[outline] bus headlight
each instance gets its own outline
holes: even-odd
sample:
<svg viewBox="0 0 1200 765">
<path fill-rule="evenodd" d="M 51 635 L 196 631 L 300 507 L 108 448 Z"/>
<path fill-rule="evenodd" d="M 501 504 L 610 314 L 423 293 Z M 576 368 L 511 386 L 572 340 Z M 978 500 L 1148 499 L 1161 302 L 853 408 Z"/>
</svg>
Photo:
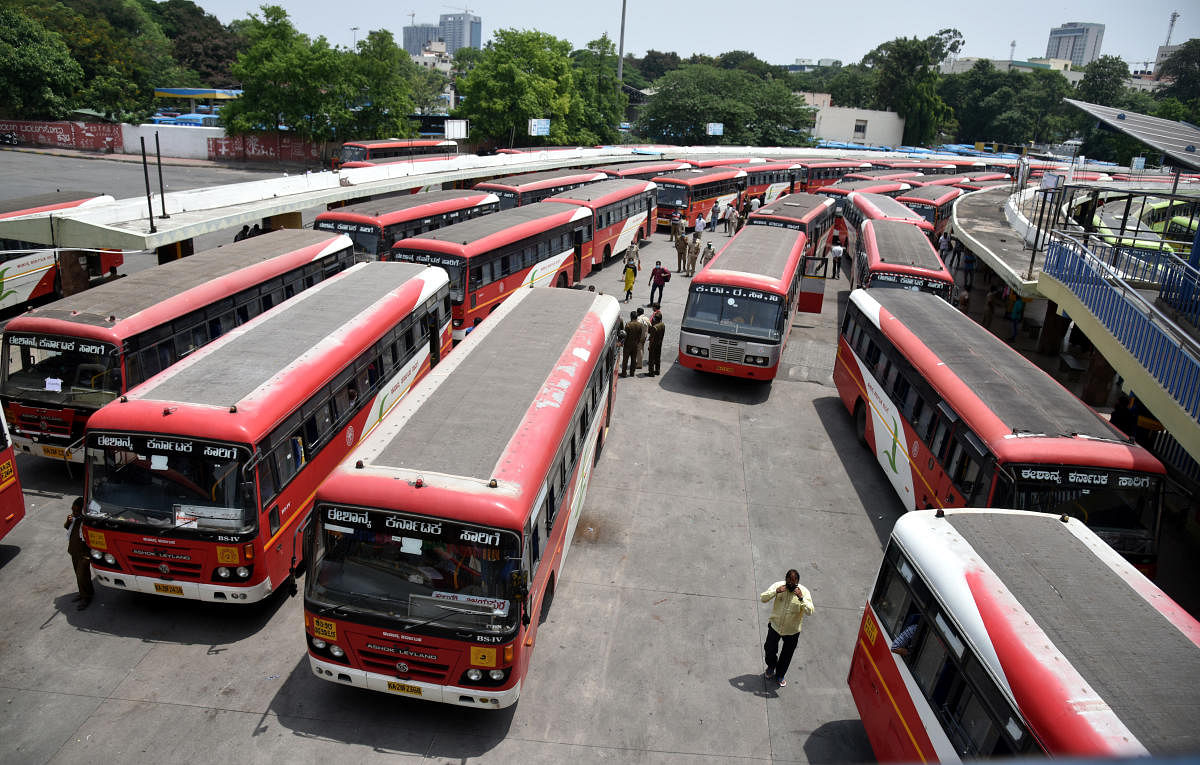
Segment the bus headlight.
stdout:
<svg viewBox="0 0 1200 765">
<path fill-rule="evenodd" d="M 505 676 L 505 671 L 498 669 L 490 670 L 489 675 L 490 679 L 494 681 L 502 681 Z"/>
<path fill-rule="evenodd" d="M 243 566 L 236 567 L 236 575 L 240 578 L 244 579 L 249 577 L 250 571 L 247 567 Z"/>
<path fill-rule="evenodd" d="M 332 656 L 339 659 L 343 658 L 345 655 L 345 651 L 335 644 L 329 644 L 329 651 Z"/>
<path fill-rule="evenodd" d="M 322 650 L 326 647 L 327 643 L 323 639 L 316 637 L 312 637 L 311 642 L 312 646 L 318 650 Z"/>
<path fill-rule="evenodd" d="M 478 669 L 472 668 L 467 671 L 466 675 L 468 679 L 473 682 L 477 682 L 481 680 L 483 676 L 483 672 Z"/>
<path fill-rule="evenodd" d="M 228 579 L 230 576 L 230 569 L 227 567 L 218 567 L 216 571 L 217 576 L 223 579 Z"/>
<path fill-rule="evenodd" d="M 691 355 L 702 357 L 708 357 L 708 349 L 688 345 L 686 348 L 686 352 Z"/>
<path fill-rule="evenodd" d="M 105 563 L 111 566 L 116 566 L 116 560 L 114 556 L 110 553 L 104 553 L 103 559 Z"/>
<path fill-rule="evenodd" d="M 93 548 L 90 552 L 91 557 L 95 560 L 99 561 L 103 559 L 104 555 L 102 551 Z"/>
</svg>

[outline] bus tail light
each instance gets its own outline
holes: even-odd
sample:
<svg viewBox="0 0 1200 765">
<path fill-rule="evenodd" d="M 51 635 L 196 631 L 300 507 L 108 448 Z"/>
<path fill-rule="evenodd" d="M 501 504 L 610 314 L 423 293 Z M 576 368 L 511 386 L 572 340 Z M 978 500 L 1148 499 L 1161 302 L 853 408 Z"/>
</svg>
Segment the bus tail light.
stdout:
<svg viewBox="0 0 1200 765">
<path fill-rule="evenodd" d="M 514 658 L 514 644 L 511 643 L 504 646 L 503 653 L 503 659 L 506 664 L 511 664 Z"/>
<path fill-rule="evenodd" d="M 254 557 L 254 545 L 251 543 L 245 544 L 242 548 L 242 552 L 243 556 L 246 561 L 252 561 Z"/>
</svg>

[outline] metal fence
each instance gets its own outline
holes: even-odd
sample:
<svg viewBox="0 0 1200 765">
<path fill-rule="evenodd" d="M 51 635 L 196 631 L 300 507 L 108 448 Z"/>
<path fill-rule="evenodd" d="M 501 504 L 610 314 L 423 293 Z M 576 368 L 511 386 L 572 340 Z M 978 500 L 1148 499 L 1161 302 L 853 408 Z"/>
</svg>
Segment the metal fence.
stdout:
<svg viewBox="0 0 1200 765">
<path fill-rule="evenodd" d="M 1200 345 L 1177 325 L 1162 314 L 1122 278 L 1126 269 L 1134 268 L 1133 260 L 1143 260 L 1143 253 L 1134 255 L 1126 251 L 1136 248 L 1108 247 L 1099 257 L 1074 238 L 1057 233 L 1048 246 L 1043 271 L 1068 287 L 1162 386 L 1192 417 L 1200 419 Z M 1163 258 L 1147 264 L 1147 268 L 1162 269 L 1161 293 L 1167 293 L 1184 305 L 1200 297 L 1200 287 L 1193 271 L 1180 261 L 1183 269 L 1175 268 Z M 1110 266 L 1106 260 L 1116 263 L 1117 267 Z"/>
</svg>

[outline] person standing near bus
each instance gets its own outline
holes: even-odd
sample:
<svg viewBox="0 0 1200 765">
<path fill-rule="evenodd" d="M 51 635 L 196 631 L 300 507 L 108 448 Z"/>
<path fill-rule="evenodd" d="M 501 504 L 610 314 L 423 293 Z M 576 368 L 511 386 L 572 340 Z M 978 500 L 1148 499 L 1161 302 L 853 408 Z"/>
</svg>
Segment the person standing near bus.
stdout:
<svg viewBox="0 0 1200 765">
<path fill-rule="evenodd" d="M 1015 294 L 1015 299 L 1009 314 L 1011 326 L 1010 342 L 1015 341 L 1023 318 L 1025 302 L 1020 294 Z"/>
<path fill-rule="evenodd" d="M 683 235 L 684 228 L 681 216 L 678 210 L 673 210 L 669 218 L 670 224 L 670 238 L 672 242 L 677 241 L 677 239 Z"/>
<path fill-rule="evenodd" d="M 632 296 L 632 291 L 636 280 L 637 272 L 637 268 L 635 264 L 627 261 L 625 264 L 623 274 L 623 285 L 625 293 L 625 302 L 628 302 Z"/>
<path fill-rule="evenodd" d="M 662 267 L 661 261 L 656 261 L 656 266 L 652 271 L 650 277 L 651 292 L 650 295 L 650 305 L 658 307 L 662 302 L 664 284 L 670 279 L 670 273 L 668 269 Z M 658 302 L 654 298 L 656 289 L 658 293 Z"/>
<path fill-rule="evenodd" d="M 701 268 L 705 267 L 715 255 L 715 250 L 711 241 L 708 241 L 702 253 L 700 262 Z"/>
<path fill-rule="evenodd" d="M 699 236 L 695 236 L 692 240 L 688 247 L 687 264 L 686 276 L 694 276 L 697 261 L 700 255 L 701 246 Z"/>
<path fill-rule="evenodd" d="M 798 570 L 792 569 L 786 572 L 784 581 L 774 583 L 759 596 L 762 603 L 773 602 L 764 649 L 766 669 L 763 678 L 776 681 L 780 687 L 787 686 L 785 676 L 793 655 L 802 626 L 803 617 L 815 612 L 810 592 L 800 583 Z"/>
<path fill-rule="evenodd" d="M 84 610 L 89 606 L 94 596 L 94 590 L 90 566 L 90 554 L 83 536 L 83 520 L 84 501 L 83 497 L 77 497 L 72 504 L 71 513 L 63 526 L 68 530 L 68 550 L 77 582 L 78 593 L 73 600 L 78 602 L 76 610 Z"/>
<path fill-rule="evenodd" d="M 660 374 L 662 344 L 665 336 L 665 325 L 663 321 L 662 312 L 655 310 L 652 320 L 648 344 L 649 348 L 648 365 L 648 376 L 656 376 Z"/>
<path fill-rule="evenodd" d="M 971 250 L 965 250 L 963 255 L 962 264 L 964 286 L 967 291 L 972 290 L 976 265 L 976 256 Z"/>
<path fill-rule="evenodd" d="M 677 253 L 677 271 L 684 272 L 688 247 L 688 242 L 685 235 L 680 235 L 675 241 L 675 246 Z"/>
<path fill-rule="evenodd" d="M 637 349 L 635 365 L 635 369 L 640 370 L 643 365 L 643 361 L 645 357 L 645 350 L 651 327 L 651 321 L 649 316 L 647 316 L 643 307 L 638 307 L 636 311 L 638 321 L 643 327 L 643 333 Z"/>
<path fill-rule="evenodd" d="M 644 331 L 644 326 L 637 320 L 637 311 L 630 311 L 630 319 L 624 326 L 624 337 L 622 350 L 623 354 L 620 377 L 633 376 L 635 369 L 634 365 L 637 349 Z"/>
<path fill-rule="evenodd" d="M 840 277 L 841 264 L 844 254 L 844 250 L 840 243 L 840 240 L 835 236 L 830 250 L 830 254 L 832 261 L 832 275 L 835 279 Z"/>
<path fill-rule="evenodd" d="M 726 232 L 727 236 L 730 236 L 737 231 L 740 226 L 740 215 L 737 209 L 731 205 L 727 208 L 726 225 Z"/>
<path fill-rule="evenodd" d="M 693 234 L 698 237 L 702 234 L 705 228 L 706 220 L 703 213 L 698 213 Z"/>
</svg>

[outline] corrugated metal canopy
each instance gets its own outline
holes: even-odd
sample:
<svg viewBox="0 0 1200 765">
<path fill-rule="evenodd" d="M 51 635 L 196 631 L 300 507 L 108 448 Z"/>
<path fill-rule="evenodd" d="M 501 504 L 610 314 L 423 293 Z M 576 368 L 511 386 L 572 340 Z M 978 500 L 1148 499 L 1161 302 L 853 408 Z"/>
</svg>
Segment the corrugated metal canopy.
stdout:
<svg viewBox="0 0 1200 765">
<path fill-rule="evenodd" d="M 1167 155 L 1178 164 L 1200 170 L 1200 129 L 1186 122 L 1166 120 L 1129 111 L 1070 99 L 1063 100 L 1086 112 L 1114 129 L 1126 134 Z"/>
</svg>

